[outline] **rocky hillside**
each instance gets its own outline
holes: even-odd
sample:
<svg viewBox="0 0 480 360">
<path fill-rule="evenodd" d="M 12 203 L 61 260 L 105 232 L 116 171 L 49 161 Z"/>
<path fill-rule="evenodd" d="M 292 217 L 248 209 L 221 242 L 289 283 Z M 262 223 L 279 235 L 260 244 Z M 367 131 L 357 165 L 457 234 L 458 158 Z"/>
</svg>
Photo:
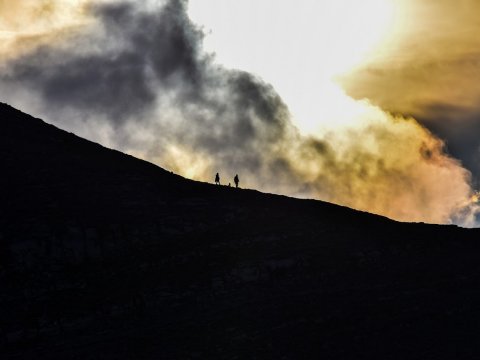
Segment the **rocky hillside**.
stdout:
<svg viewBox="0 0 480 360">
<path fill-rule="evenodd" d="M 0 103 L 0 359 L 192 359 L 474 359 L 480 356 L 477 344 L 480 331 L 480 231 L 444 226 L 398 223 L 385 218 L 318 201 L 297 199 L 190 181 L 158 167 L 67 133 Z"/>
</svg>

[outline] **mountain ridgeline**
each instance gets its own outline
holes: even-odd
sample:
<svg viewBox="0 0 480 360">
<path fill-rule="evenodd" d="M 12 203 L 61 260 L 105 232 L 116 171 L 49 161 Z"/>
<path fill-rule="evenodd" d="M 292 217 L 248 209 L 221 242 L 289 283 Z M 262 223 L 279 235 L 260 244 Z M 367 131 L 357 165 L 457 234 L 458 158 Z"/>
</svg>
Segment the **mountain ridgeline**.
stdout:
<svg viewBox="0 0 480 360">
<path fill-rule="evenodd" d="M 4 104 L 0 104 L 0 359 L 308 359 L 471 359 L 479 357 L 478 338 L 480 331 L 480 230 L 436 225 L 398 223 L 386 218 L 319 201 L 303 200 L 187 180 L 154 165 L 75 136 Z"/>
</svg>

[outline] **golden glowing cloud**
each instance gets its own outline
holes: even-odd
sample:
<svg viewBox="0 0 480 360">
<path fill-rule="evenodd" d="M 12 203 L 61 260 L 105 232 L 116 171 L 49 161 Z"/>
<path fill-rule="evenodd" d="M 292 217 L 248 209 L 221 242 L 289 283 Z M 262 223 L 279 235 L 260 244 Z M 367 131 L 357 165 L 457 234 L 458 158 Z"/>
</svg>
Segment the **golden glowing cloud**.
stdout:
<svg viewBox="0 0 480 360">
<path fill-rule="evenodd" d="M 20 1 L 0 0 L 0 59 L 4 60 L 15 56 L 43 44 L 50 43 L 58 39 L 58 36 L 63 35 L 70 29 L 80 26 L 86 22 L 85 6 L 90 2 L 86 0 L 24 0 Z"/>
<path fill-rule="evenodd" d="M 307 152 L 301 151 L 292 163 L 313 185 L 318 197 L 359 209 L 384 215 L 401 221 L 421 221 L 433 223 L 449 223 L 456 212 L 465 207 L 471 194 L 469 172 L 460 166 L 459 162 L 445 155 L 442 141 L 436 138 L 413 119 L 393 117 L 370 105 L 369 117 L 360 124 L 346 133 L 334 133 L 329 136 L 328 141 L 331 147 L 326 154 L 311 153 L 311 147 L 307 148 Z M 473 226 L 475 222 L 473 218 L 464 219 L 463 225 Z"/>
<path fill-rule="evenodd" d="M 476 111 L 480 98 L 480 88 L 478 84 L 480 73 L 480 43 L 478 35 L 480 31 L 480 23 L 477 18 L 480 13 L 480 2 L 476 0 L 462 0 L 458 1 L 442 0 L 433 1 L 397 0 L 397 8 L 388 42 L 375 58 L 370 59 L 359 68 L 352 71 L 342 79 L 342 83 L 350 94 L 356 98 L 367 98 L 386 109 L 400 113 L 407 113 L 432 119 L 439 117 L 462 118 L 462 111 Z"/>
</svg>

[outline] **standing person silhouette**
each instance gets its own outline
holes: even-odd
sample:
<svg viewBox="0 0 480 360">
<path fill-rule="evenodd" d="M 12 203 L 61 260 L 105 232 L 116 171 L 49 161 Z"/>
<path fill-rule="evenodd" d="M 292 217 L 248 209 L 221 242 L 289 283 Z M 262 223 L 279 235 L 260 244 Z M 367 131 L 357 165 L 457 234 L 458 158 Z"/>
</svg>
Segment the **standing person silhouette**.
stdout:
<svg viewBox="0 0 480 360">
<path fill-rule="evenodd" d="M 215 184 L 220 185 L 220 177 L 218 172 L 217 171 L 215 178 Z"/>
<path fill-rule="evenodd" d="M 237 173 L 234 178 L 234 183 L 235 181 L 236 188 L 238 188 L 239 182 L 239 178 Z"/>
</svg>

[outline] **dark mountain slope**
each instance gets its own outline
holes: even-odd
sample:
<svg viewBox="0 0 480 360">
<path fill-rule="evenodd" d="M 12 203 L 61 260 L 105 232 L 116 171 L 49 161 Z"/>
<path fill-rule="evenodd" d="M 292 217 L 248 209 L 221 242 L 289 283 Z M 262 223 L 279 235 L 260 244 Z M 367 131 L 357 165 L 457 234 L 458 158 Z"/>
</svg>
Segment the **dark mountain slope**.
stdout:
<svg viewBox="0 0 480 360">
<path fill-rule="evenodd" d="M 330 204 L 211 185 L 187 180 L 153 165 L 72 135 L 5 105 L 0 105 L 0 358 L 108 359 L 251 358 L 297 359 L 302 358 L 345 359 L 475 359 L 480 355 L 477 345 L 480 330 L 480 231 L 454 227 L 398 223 L 381 217 Z"/>
</svg>

